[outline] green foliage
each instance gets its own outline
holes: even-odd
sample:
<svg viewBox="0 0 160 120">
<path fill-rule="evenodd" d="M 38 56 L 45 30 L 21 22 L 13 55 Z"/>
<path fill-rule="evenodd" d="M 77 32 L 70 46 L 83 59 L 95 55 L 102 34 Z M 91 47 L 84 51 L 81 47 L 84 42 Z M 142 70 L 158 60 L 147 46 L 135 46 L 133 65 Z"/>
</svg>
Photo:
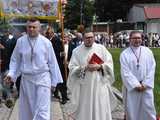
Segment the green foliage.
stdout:
<svg viewBox="0 0 160 120">
<path fill-rule="evenodd" d="M 120 72 L 120 64 L 119 60 L 120 54 L 122 50 L 123 49 L 117 48 L 112 48 L 114 49 L 109 49 L 109 50 L 111 53 L 113 58 L 114 66 L 115 79 L 116 81 L 115 80 L 114 86 L 120 90 L 121 90 L 122 86 L 122 84 Z"/>
<path fill-rule="evenodd" d="M 7 31 L 13 27 L 9 24 L 5 18 L 0 18 L 0 32 L 4 32 Z"/>
<path fill-rule="evenodd" d="M 155 81 L 154 93 L 155 99 L 155 105 L 157 113 L 160 113 L 160 96 L 159 98 L 160 94 L 160 49 L 158 48 L 152 48 L 153 53 L 155 57 L 156 63 Z M 121 91 L 122 86 L 122 82 L 120 74 L 120 64 L 119 59 L 120 53 L 121 53 L 123 49 L 117 48 L 112 48 L 114 49 L 109 49 L 110 53 L 111 52 L 113 59 L 114 63 L 114 67 L 115 79 L 116 80 L 114 84 L 114 86 L 120 90 Z"/>
<path fill-rule="evenodd" d="M 160 114 L 160 96 L 159 98 L 160 94 L 160 49 L 153 48 L 152 50 L 154 54 L 156 62 L 156 66 L 155 81 L 154 95 L 155 97 L 155 104 L 157 112 L 158 113 Z"/>
<path fill-rule="evenodd" d="M 8 24 L 1 24 L 0 27 L 0 31 L 3 30 L 8 30 L 12 27 Z"/>
<path fill-rule="evenodd" d="M 82 24 L 86 27 L 89 27 L 92 23 L 94 13 L 95 9 L 94 11 L 94 5 L 93 7 L 94 2 L 87 0 L 68 0 L 68 4 L 66 6 L 65 11 L 65 15 L 64 19 L 65 27 L 67 28 L 74 29 L 78 28 L 76 27 L 81 24 L 80 21 L 81 23 L 81 14 L 82 16 Z M 81 6 L 82 4 L 82 8 Z M 82 13 L 81 11 L 82 9 Z"/>
</svg>

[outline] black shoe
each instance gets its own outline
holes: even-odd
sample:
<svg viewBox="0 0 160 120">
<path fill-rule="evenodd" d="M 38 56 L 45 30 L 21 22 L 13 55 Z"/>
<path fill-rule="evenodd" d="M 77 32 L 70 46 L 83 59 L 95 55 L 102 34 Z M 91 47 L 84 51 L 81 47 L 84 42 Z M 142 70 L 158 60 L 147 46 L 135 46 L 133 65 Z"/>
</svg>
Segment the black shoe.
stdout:
<svg viewBox="0 0 160 120">
<path fill-rule="evenodd" d="M 70 100 L 67 96 L 66 99 L 68 102 Z"/>
<path fill-rule="evenodd" d="M 59 103 L 64 104 L 68 103 L 67 102 L 67 100 L 63 100 Z"/>
<path fill-rule="evenodd" d="M 56 95 L 54 95 L 54 98 L 59 99 L 60 99 L 60 96 Z"/>
<path fill-rule="evenodd" d="M 65 96 L 62 96 L 62 100 L 66 100 L 66 101 L 70 100 L 67 96 L 63 97 Z"/>
</svg>

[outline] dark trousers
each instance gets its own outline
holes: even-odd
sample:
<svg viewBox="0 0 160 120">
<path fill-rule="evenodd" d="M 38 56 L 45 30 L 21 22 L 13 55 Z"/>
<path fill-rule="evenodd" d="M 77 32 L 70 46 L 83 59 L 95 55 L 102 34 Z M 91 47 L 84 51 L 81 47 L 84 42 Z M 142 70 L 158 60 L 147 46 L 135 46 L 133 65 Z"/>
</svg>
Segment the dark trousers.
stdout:
<svg viewBox="0 0 160 120">
<path fill-rule="evenodd" d="M 57 84 L 56 88 L 54 92 L 54 96 L 58 96 L 58 95 L 59 90 L 62 97 L 62 100 L 67 100 L 68 96 L 67 98 L 67 91 L 66 82 L 62 83 Z"/>
<path fill-rule="evenodd" d="M 20 87 L 21 76 L 19 76 L 16 81 L 16 88 L 18 93 L 18 97 L 19 97 Z"/>
</svg>

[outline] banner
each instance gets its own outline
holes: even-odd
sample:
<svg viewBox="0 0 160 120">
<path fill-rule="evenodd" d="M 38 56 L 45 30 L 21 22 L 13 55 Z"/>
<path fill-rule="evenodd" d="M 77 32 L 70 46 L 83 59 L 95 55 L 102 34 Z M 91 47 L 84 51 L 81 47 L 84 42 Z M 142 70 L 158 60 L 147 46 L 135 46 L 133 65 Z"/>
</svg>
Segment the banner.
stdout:
<svg viewBox="0 0 160 120">
<path fill-rule="evenodd" d="M 3 16 L 14 17 L 37 17 L 41 19 L 58 19 L 59 17 L 59 6 L 60 8 L 59 4 L 59 0 L 0 0 L 0 2 L 2 9 L 2 14 Z"/>
</svg>

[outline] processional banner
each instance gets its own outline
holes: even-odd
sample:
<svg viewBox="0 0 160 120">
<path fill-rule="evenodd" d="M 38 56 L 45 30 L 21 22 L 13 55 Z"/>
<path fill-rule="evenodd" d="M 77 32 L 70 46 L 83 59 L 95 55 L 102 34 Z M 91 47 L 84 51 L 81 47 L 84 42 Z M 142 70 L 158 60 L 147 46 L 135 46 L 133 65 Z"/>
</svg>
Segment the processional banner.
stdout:
<svg viewBox="0 0 160 120">
<path fill-rule="evenodd" d="M 59 0 L 0 0 L 2 16 L 15 17 L 37 17 L 41 19 L 59 19 L 59 15 L 60 9 Z"/>
</svg>

